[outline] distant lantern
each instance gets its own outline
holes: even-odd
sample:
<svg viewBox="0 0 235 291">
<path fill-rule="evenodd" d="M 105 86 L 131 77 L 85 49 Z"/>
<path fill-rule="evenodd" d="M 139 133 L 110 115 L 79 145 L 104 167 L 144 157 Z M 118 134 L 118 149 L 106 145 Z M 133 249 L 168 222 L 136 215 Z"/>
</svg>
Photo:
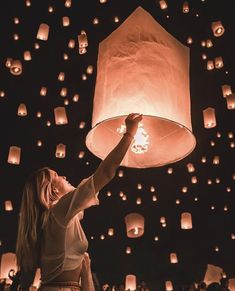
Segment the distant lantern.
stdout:
<svg viewBox="0 0 235 291">
<path fill-rule="evenodd" d="M 213 60 L 208 60 L 207 63 L 207 70 L 213 70 L 214 68 L 214 64 Z"/>
<path fill-rule="evenodd" d="M 207 48 L 211 48 L 213 45 L 212 40 L 211 39 L 207 39 L 206 42 L 206 46 Z"/>
<path fill-rule="evenodd" d="M 213 32 L 214 36 L 218 37 L 222 35 L 223 35 L 223 34 L 225 30 L 221 22 L 222 21 L 215 21 L 217 22 L 212 22 L 211 28 Z"/>
<path fill-rule="evenodd" d="M 109 228 L 108 230 L 108 234 L 109 236 L 113 236 L 114 234 L 114 229 L 113 228 Z"/>
<path fill-rule="evenodd" d="M 11 281 L 8 276 L 9 270 L 13 269 L 16 273 L 17 269 L 16 257 L 15 253 L 7 252 L 9 253 L 4 253 L 1 255 L 0 272 L 1 279 L 6 279 L 6 282 L 7 284 L 12 283 L 12 279 Z"/>
<path fill-rule="evenodd" d="M 45 87 L 41 87 L 40 92 L 41 97 L 42 96 L 46 96 L 47 92 L 47 88 Z"/>
<path fill-rule="evenodd" d="M 166 223 L 166 218 L 165 217 L 161 217 L 160 220 L 161 225 L 162 224 Z"/>
<path fill-rule="evenodd" d="M 124 174 L 123 170 L 119 170 L 118 175 L 119 177 L 123 177 L 124 175 Z"/>
<path fill-rule="evenodd" d="M 191 229 L 192 229 L 192 218 L 191 213 L 187 212 L 183 213 L 181 215 L 181 229 L 186 229 L 184 230 Z"/>
<path fill-rule="evenodd" d="M 228 95 L 232 94 L 232 90 L 230 85 L 222 85 L 222 89 L 223 97 L 227 97 Z"/>
<path fill-rule="evenodd" d="M 144 232 L 144 217 L 141 215 L 137 213 L 131 213 L 127 215 L 126 215 L 125 219 L 127 235 L 130 238 L 134 238 L 142 236 Z"/>
<path fill-rule="evenodd" d="M 70 8 L 72 4 L 72 0 L 65 0 L 65 7 Z"/>
<path fill-rule="evenodd" d="M 211 107 L 209 107 L 203 110 L 204 126 L 204 127 L 210 129 L 208 128 L 212 128 L 216 126 L 216 122 L 215 109 Z"/>
<path fill-rule="evenodd" d="M 213 159 L 213 164 L 215 165 L 219 165 L 220 161 L 220 160 L 219 156 L 214 156 Z"/>
<path fill-rule="evenodd" d="M 127 275 L 126 274 L 125 286 L 125 290 L 129 290 L 132 291 L 136 290 L 136 276 L 131 274 Z"/>
<path fill-rule="evenodd" d="M 227 106 L 227 110 L 228 109 L 230 110 L 235 109 L 235 93 L 231 94 L 226 97 Z"/>
<path fill-rule="evenodd" d="M 67 96 L 67 88 L 63 87 L 60 92 L 60 96 L 64 97 Z"/>
<path fill-rule="evenodd" d="M 26 116 L 27 114 L 27 110 L 26 105 L 22 103 L 22 104 L 19 105 L 17 114 L 19 115 L 17 116 Z"/>
<path fill-rule="evenodd" d="M 35 49 L 39 49 L 40 47 L 41 46 L 37 43 L 34 44 Z"/>
<path fill-rule="evenodd" d="M 7 58 L 6 61 L 5 66 L 8 68 L 10 68 L 13 60 L 12 58 Z"/>
<path fill-rule="evenodd" d="M 21 152 L 21 148 L 16 146 L 11 146 L 9 149 L 8 159 L 8 163 L 16 165 L 19 165 L 20 163 Z"/>
<path fill-rule="evenodd" d="M 61 143 L 57 145 L 56 148 L 56 152 L 55 154 L 56 158 L 65 158 L 66 154 L 66 145 L 65 145 Z"/>
<path fill-rule="evenodd" d="M 195 171 L 194 165 L 192 163 L 188 163 L 187 166 L 188 172 L 191 173 Z"/>
<path fill-rule="evenodd" d="M 167 9 L 167 4 L 165 0 L 160 0 L 159 3 L 160 7 L 162 10 Z"/>
<path fill-rule="evenodd" d="M 206 54 L 202 54 L 202 59 L 205 60 L 207 59 L 207 55 Z"/>
<path fill-rule="evenodd" d="M 174 290 L 173 285 L 171 281 L 165 281 L 165 291 L 173 291 Z"/>
<path fill-rule="evenodd" d="M 190 44 L 194 43 L 193 42 L 193 40 L 191 36 L 190 35 L 187 39 L 187 43 Z"/>
<path fill-rule="evenodd" d="M 81 159 L 84 157 L 85 153 L 84 151 L 80 151 L 78 155 L 78 158 Z"/>
<path fill-rule="evenodd" d="M 63 80 L 64 82 L 65 77 L 65 73 L 64 72 L 60 72 L 58 76 L 58 80 L 62 82 Z"/>
<path fill-rule="evenodd" d="M 91 65 L 89 65 L 86 70 L 87 75 L 88 74 L 92 74 L 93 72 L 93 66 Z"/>
<path fill-rule="evenodd" d="M 24 54 L 24 60 L 27 61 L 33 60 L 32 59 L 30 51 L 25 51 Z"/>
<path fill-rule="evenodd" d="M 74 48 L 75 46 L 75 40 L 71 39 L 68 44 L 69 49 L 70 48 Z"/>
<path fill-rule="evenodd" d="M 55 109 L 54 107 L 55 123 L 58 125 L 63 125 L 68 123 L 68 121 L 65 107 L 56 107 Z"/>
<path fill-rule="evenodd" d="M 114 22 L 117 23 L 119 22 L 119 17 L 117 16 L 114 17 Z"/>
<path fill-rule="evenodd" d="M 92 127 L 86 138 L 86 145 L 92 153 L 103 160 L 125 132 L 125 117 L 132 112 L 138 112 L 143 114 L 143 118 L 139 125 L 137 132 L 131 145 L 121 164 L 122 166 L 140 168 L 156 167 L 165 165 L 182 159 L 192 152 L 196 143 L 192 130 L 190 113 L 189 66 L 189 48 L 183 45 L 160 26 L 151 15 L 139 6 L 114 32 L 100 43 L 99 47 L 95 94 L 93 104 Z M 139 37 L 141 34 L 145 38 Z M 177 86 L 178 82 L 182 86 Z M 158 144 L 158 150 L 155 149 Z"/>
<path fill-rule="evenodd" d="M 93 24 L 95 25 L 99 23 L 99 19 L 97 17 L 93 19 Z"/>
<path fill-rule="evenodd" d="M 201 41 L 201 46 L 204 47 L 206 46 L 206 41 L 204 40 Z"/>
<path fill-rule="evenodd" d="M 198 177 L 195 176 L 191 177 L 191 182 L 192 184 L 196 184 L 197 182 L 197 178 Z"/>
<path fill-rule="evenodd" d="M 45 24 L 47 23 L 43 23 L 41 24 L 40 24 L 37 34 L 37 39 L 44 40 L 45 42 L 48 38 L 49 32 L 49 25 Z"/>
<path fill-rule="evenodd" d="M 22 64 L 20 60 L 13 60 L 11 61 L 10 72 L 14 75 L 20 75 L 22 72 Z"/>
<path fill-rule="evenodd" d="M 179 263 L 178 262 L 177 254 L 175 253 L 170 253 L 170 262 L 173 264 Z"/>
<path fill-rule="evenodd" d="M 215 68 L 219 69 L 223 67 L 224 66 L 222 57 L 216 57 L 214 61 L 215 65 Z"/>
<path fill-rule="evenodd" d="M 230 278 L 229 281 L 228 289 L 232 291 L 235 291 L 235 278 Z"/>
<path fill-rule="evenodd" d="M 78 35 L 78 38 L 79 48 L 84 48 L 88 46 L 88 42 L 87 35 L 85 31 L 82 31 L 80 35 Z"/>
<path fill-rule="evenodd" d="M 183 13 L 188 13 L 189 11 L 189 5 L 187 1 L 184 1 L 183 6 Z"/>
<path fill-rule="evenodd" d="M 132 252 L 131 247 L 127 246 L 129 247 L 126 247 L 126 254 L 131 254 L 131 250 Z"/>
<path fill-rule="evenodd" d="M 7 200 L 5 202 L 5 211 L 13 211 L 13 207 L 12 202 L 13 201 Z"/>
<path fill-rule="evenodd" d="M 69 17 L 65 16 L 62 18 L 62 20 L 63 26 L 66 27 L 70 25 L 70 21 Z"/>
</svg>

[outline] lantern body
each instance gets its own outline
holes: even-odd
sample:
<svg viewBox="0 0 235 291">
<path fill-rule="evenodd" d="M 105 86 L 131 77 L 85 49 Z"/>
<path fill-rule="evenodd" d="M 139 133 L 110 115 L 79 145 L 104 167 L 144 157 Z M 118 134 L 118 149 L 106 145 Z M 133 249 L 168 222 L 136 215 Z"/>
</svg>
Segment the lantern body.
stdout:
<svg viewBox="0 0 235 291">
<path fill-rule="evenodd" d="M 128 167 L 145 168 L 155 166 L 160 166 L 180 160 L 189 154 L 195 147 L 195 139 L 192 133 L 190 110 L 189 83 L 189 49 L 178 41 L 165 30 L 143 9 L 139 7 L 130 15 L 126 21 L 108 37 L 100 43 L 99 50 L 95 93 L 93 105 L 92 128 L 86 138 L 86 145 L 91 152 L 103 160 L 121 138 L 123 131 L 124 120 L 129 113 L 138 112 L 143 114 L 142 126 L 133 143 L 120 165 Z M 138 143 L 141 138 L 143 143 L 141 148 Z M 145 154 L 138 154 L 138 147 Z"/>
<path fill-rule="evenodd" d="M 25 51 L 24 54 L 24 60 L 26 61 L 30 61 L 32 59 L 30 51 Z"/>
<path fill-rule="evenodd" d="M 174 291 L 173 286 L 171 281 L 166 281 L 165 284 L 165 290 L 168 291 L 173 291 L 173 289 Z"/>
<path fill-rule="evenodd" d="M 46 41 L 48 39 L 49 31 L 49 26 L 47 24 L 43 23 L 41 24 L 40 24 L 37 35 L 37 39 L 38 39 Z"/>
<path fill-rule="evenodd" d="M 212 60 L 208 60 L 207 63 L 207 70 L 213 70 L 214 68 L 214 62 Z"/>
<path fill-rule="evenodd" d="M 182 213 L 181 216 L 181 229 L 185 229 L 186 230 L 188 229 L 192 229 L 192 220 L 191 213 L 185 212 L 186 213 Z"/>
<path fill-rule="evenodd" d="M 223 34 L 225 30 L 221 22 L 222 21 L 215 21 L 217 22 L 212 22 L 211 28 L 213 32 L 214 36 L 218 37 L 222 35 L 223 35 Z"/>
<path fill-rule="evenodd" d="M 20 164 L 21 148 L 16 146 L 11 146 L 9 149 L 8 159 L 8 163 L 18 165 Z"/>
<path fill-rule="evenodd" d="M 215 109 L 210 107 L 207 108 L 203 110 L 204 127 L 207 128 L 212 128 L 216 126 L 216 122 Z"/>
<path fill-rule="evenodd" d="M 136 276 L 131 274 L 127 275 L 126 274 L 125 286 L 125 290 L 129 290 L 132 291 L 136 290 Z"/>
<path fill-rule="evenodd" d="M 9 279 L 8 274 L 8 273 L 10 269 L 14 269 L 16 273 L 17 269 L 16 260 L 16 256 L 15 253 L 11 253 L 9 252 L 7 253 L 3 253 L 1 256 L 0 273 L 0 278 L 5 278 L 7 279 L 7 283 L 10 283 L 13 282 Z"/>
<path fill-rule="evenodd" d="M 186 0 L 183 4 L 183 13 L 188 13 L 189 11 L 189 5 L 187 1 Z"/>
<path fill-rule="evenodd" d="M 26 116 L 27 114 L 27 109 L 25 104 L 20 104 L 18 108 L 18 113 L 17 111 L 18 116 Z"/>
<path fill-rule="evenodd" d="M 57 158 L 65 158 L 66 154 L 66 145 L 62 144 L 58 144 L 56 147 L 56 152 L 55 154 Z"/>
<path fill-rule="evenodd" d="M 5 211 L 12 211 L 13 210 L 13 206 L 11 201 L 10 200 L 6 200 L 5 203 Z"/>
<path fill-rule="evenodd" d="M 223 97 L 227 97 L 228 95 L 232 94 L 232 90 L 230 85 L 222 85 L 222 89 Z"/>
<path fill-rule="evenodd" d="M 235 278 L 231 278 L 230 280 L 229 278 L 229 284 L 228 289 L 229 287 L 230 291 L 235 291 Z"/>
<path fill-rule="evenodd" d="M 10 68 L 10 72 L 14 75 L 20 75 L 22 72 L 22 64 L 20 60 L 12 60 L 11 63 Z"/>
<path fill-rule="evenodd" d="M 65 16 L 62 18 L 62 20 L 63 26 L 66 27 L 70 25 L 70 21 L 69 17 Z"/>
<path fill-rule="evenodd" d="M 126 215 L 125 219 L 127 235 L 130 238 L 134 238 L 142 236 L 144 232 L 144 217 L 141 215 L 137 213 L 131 213 L 127 215 Z"/>
<path fill-rule="evenodd" d="M 88 41 L 87 36 L 85 32 L 83 32 L 79 35 L 78 36 L 79 48 L 84 48 L 88 46 Z"/>
<path fill-rule="evenodd" d="M 68 121 L 65 107 L 56 107 L 55 109 L 54 107 L 55 123 L 58 125 L 63 125 L 68 123 Z"/>
<path fill-rule="evenodd" d="M 212 283 L 212 282 L 216 282 L 220 283 L 221 275 L 223 271 L 223 269 L 217 266 L 211 264 L 207 264 L 207 269 L 205 274 L 204 279 L 203 281 L 208 285 Z"/>
<path fill-rule="evenodd" d="M 230 110 L 235 109 L 235 93 L 231 94 L 226 97 L 227 106 L 227 110 L 228 109 Z"/>
<path fill-rule="evenodd" d="M 214 63 L 215 61 L 215 67 L 218 69 L 222 68 L 224 65 L 223 66 L 223 61 L 222 57 L 216 57 Z"/>
<path fill-rule="evenodd" d="M 168 5 L 167 7 L 167 4 L 165 0 L 160 0 L 159 3 L 160 7 L 162 10 L 167 9 Z"/>
<path fill-rule="evenodd" d="M 173 264 L 179 263 L 178 262 L 177 254 L 175 253 L 171 253 L 170 256 L 170 262 Z"/>
</svg>

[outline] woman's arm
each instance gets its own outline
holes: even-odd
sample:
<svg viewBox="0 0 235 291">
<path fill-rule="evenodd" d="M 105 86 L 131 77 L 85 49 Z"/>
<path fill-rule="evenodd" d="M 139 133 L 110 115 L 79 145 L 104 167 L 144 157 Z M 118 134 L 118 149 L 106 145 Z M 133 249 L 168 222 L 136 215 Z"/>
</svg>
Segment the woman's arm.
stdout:
<svg viewBox="0 0 235 291">
<path fill-rule="evenodd" d="M 124 157 L 133 139 L 138 127 L 138 123 L 142 120 L 142 114 L 133 113 L 129 114 L 125 120 L 126 128 L 126 134 L 124 134 L 121 140 L 102 162 L 100 164 L 98 168 L 94 174 L 94 181 L 95 191 L 97 192 L 103 188 L 115 175 L 115 173 L 120 164 Z"/>
</svg>

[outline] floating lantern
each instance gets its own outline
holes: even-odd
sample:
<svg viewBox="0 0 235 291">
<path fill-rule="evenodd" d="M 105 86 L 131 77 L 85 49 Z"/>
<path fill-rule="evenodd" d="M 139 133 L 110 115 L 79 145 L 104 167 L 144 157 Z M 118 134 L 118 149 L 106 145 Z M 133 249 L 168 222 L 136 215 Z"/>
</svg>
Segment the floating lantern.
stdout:
<svg viewBox="0 0 235 291">
<path fill-rule="evenodd" d="M 137 213 L 131 213 L 127 215 L 126 215 L 125 219 L 127 235 L 130 238 L 134 238 L 142 236 L 144 232 L 144 217 L 141 215 Z"/>
<path fill-rule="evenodd" d="M 76 102 L 80 101 L 79 100 L 79 94 L 75 94 L 73 97 L 73 101 Z"/>
<path fill-rule="evenodd" d="M 181 215 L 181 229 L 188 230 L 188 229 L 192 229 L 192 220 L 191 213 L 187 212 L 183 213 Z"/>
<path fill-rule="evenodd" d="M 126 274 L 125 286 L 125 290 L 129 290 L 132 291 L 136 290 L 136 276 L 131 274 L 127 275 Z"/>
<path fill-rule="evenodd" d="M 174 289 L 173 290 L 173 285 L 171 281 L 166 281 L 165 284 L 165 290 L 168 291 L 173 291 Z"/>
<path fill-rule="evenodd" d="M 167 7 L 167 4 L 165 0 L 160 0 L 159 3 L 160 7 L 162 10 L 167 9 L 168 5 Z"/>
<path fill-rule="evenodd" d="M 0 93 L 0 97 L 5 97 L 5 92 L 1 90 Z"/>
<path fill-rule="evenodd" d="M 114 17 L 114 22 L 117 23 L 119 22 L 119 17 L 117 16 Z"/>
<path fill-rule="evenodd" d="M 40 47 L 41 46 L 37 43 L 34 44 L 35 49 L 39 49 Z"/>
<path fill-rule="evenodd" d="M 223 35 L 223 34 L 225 30 L 221 22 L 222 21 L 215 21 L 217 22 L 212 22 L 211 28 L 213 32 L 214 36 L 218 37 L 222 35 Z"/>
<path fill-rule="evenodd" d="M 62 82 L 63 80 L 64 82 L 65 77 L 65 73 L 64 72 L 60 72 L 58 76 L 58 80 Z"/>
<path fill-rule="evenodd" d="M 223 67 L 224 66 L 222 57 L 216 57 L 214 61 L 215 63 L 215 68 L 219 69 Z"/>
<path fill-rule="evenodd" d="M 109 228 L 108 230 L 108 234 L 109 236 L 113 236 L 114 234 L 114 229 L 113 228 Z"/>
<path fill-rule="evenodd" d="M 235 291 L 235 278 L 231 278 L 229 279 L 229 283 L 228 287 L 230 291 Z"/>
<path fill-rule="evenodd" d="M 166 223 L 166 221 L 165 217 L 161 217 L 160 220 L 161 225 L 162 224 Z"/>
<path fill-rule="evenodd" d="M 212 128 L 216 126 L 216 122 L 215 109 L 213 108 L 209 107 L 203 110 L 204 127 L 210 129 L 208 128 Z"/>
<path fill-rule="evenodd" d="M 13 206 L 11 201 L 10 200 L 6 200 L 5 203 L 5 211 L 13 211 Z"/>
<path fill-rule="evenodd" d="M 78 155 L 78 158 L 81 159 L 84 157 L 85 153 L 84 151 L 80 151 Z"/>
<path fill-rule="evenodd" d="M 204 47 L 206 46 L 206 41 L 204 40 L 201 41 L 201 46 Z"/>
<path fill-rule="evenodd" d="M 87 74 L 92 74 L 93 72 L 93 66 L 91 65 L 89 65 L 86 70 Z"/>
<path fill-rule="evenodd" d="M 19 105 L 17 114 L 19 115 L 17 116 L 26 116 L 27 114 L 27 110 L 26 105 L 22 103 L 22 104 Z"/>
<path fill-rule="evenodd" d="M 71 39 L 68 44 L 69 49 L 70 48 L 74 48 L 75 46 L 75 40 Z"/>
<path fill-rule="evenodd" d="M 142 200 L 139 196 L 136 200 L 136 204 L 139 205 L 142 203 Z"/>
<path fill-rule="evenodd" d="M 194 43 L 193 42 L 193 40 L 191 36 L 190 35 L 187 39 L 187 43 L 190 44 Z"/>
<path fill-rule="evenodd" d="M 127 247 L 126 250 L 126 254 L 131 254 L 131 247 Z"/>
<path fill-rule="evenodd" d="M 67 94 L 67 88 L 63 87 L 60 92 L 60 96 L 65 97 Z"/>
<path fill-rule="evenodd" d="M 197 182 L 197 178 L 198 177 L 195 176 L 191 177 L 191 182 L 192 184 L 196 184 Z"/>
<path fill-rule="evenodd" d="M 202 54 L 202 59 L 205 60 L 207 59 L 207 55 L 206 54 Z"/>
<path fill-rule="evenodd" d="M 227 106 L 227 110 L 228 109 L 230 110 L 235 109 L 235 93 L 231 94 L 226 97 Z"/>
<path fill-rule="evenodd" d="M 66 145 L 65 145 L 61 143 L 57 145 L 56 148 L 56 152 L 55 154 L 56 158 L 65 158 L 66 154 Z"/>
<path fill-rule="evenodd" d="M 85 31 L 81 31 L 81 33 L 82 34 L 78 35 L 78 38 L 79 48 L 86 48 L 88 45 L 88 41 L 87 36 Z"/>
<path fill-rule="evenodd" d="M 16 146 L 11 146 L 9 149 L 8 159 L 8 163 L 16 165 L 19 165 L 20 163 L 21 152 L 21 148 Z"/>
<path fill-rule="evenodd" d="M 218 165 L 220 163 L 220 159 L 219 156 L 214 156 L 213 160 L 213 164 L 216 165 Z"/>
<path fill-rule="evenodd" d="M 13 60 L 12 58 L 7 58 L 6 61 L 5 66 L 8 68 L 10 68 Z"/>
<path fill-rule="evenodd" d="M 48 25 L 44 23 L 43 23 L 41 24 L 40 24 L 37 35 L 37 39 L 44 40 L 45 42 L 48 38 L 49 32 L 49 25 Z"/>
<path fill-rule="evenodd" d="M 183 6 L 183 13 L 188 13 L 189 11 L 189 5 L 187 1 L 184 1 Z"/>
<path fill-rule="evenodd" d="M 214 68 L 214 62 L 212 60 L 208 60 L 207 63 L 207 70 L 213 70 Z"/>
<path fill-rule="evenodd" d="M 223 269 L 217 266 L 211 264 L 207 264 L 207 269 L 203 280 L 207 285 L 207 286 L 212 283 L 215 282 L 221 283 L 220 282 L 222 272 L 223 274 Z"/>
<path fill-rule="evenodd" d="M 58 125 L 63 125 L 68 123 L 68 121 L 65 107 L 56 107 L 55 109 L 54 107 L 55 123 Z"/>
<path fill-rule="evenodd" d="M 195 171 L 194 165 L 192 163 L 188 163 L 187 166 L 188 172 L 191 173 Z"/>
<path fill-rule="evenodd" d="M 70 25 L 70 21 L 69 17 L 65 16 L 62 18 L 62 20 L 63 26 L 66 27 Z"/>
<path fill-rule="evenodd" d="M 98 18 L 94 18 L 93 21 L 94 26 L 95 25 L 99 23 L 99 19 Z"/>
<path fill-rule="evenodd" d="M 206 39 L 206 46 L 207 48 L 211 48 L 213 45 L 212 41 L 210 40 L 212 39 L 208 39 L 207 41 Z"/>
<path fill-rule="evenodd" d="M 40 92 L 41 97 L 42 96 L 46 96 L 47 92 L 47 88 L 45 87 L 41 87 Z"/>
<path fill-rule="evenodd" d="M 179 263 L 178 262 L 177 254 L 175 253 L 171 253 L 170 256 L 170 262 L 173 264 Z"/>
<path fill-rule="evenodd" d="M 32 59 L 30 51 L 25 51 L 24 54 L 24 60 L 27 61 L 33 60 Z"/>
<path fill-rule="evenodd" d="M 9 270 L 13 269 L 16 273 L 17 270 L 16 257 L 15 253 L 7 252 L 9 253 L 3 253 L 1 256 L 0 273 L 0 278 L 3 279 L 7 279 L 6 282 L 7 284 L 12 283 L 8 276 Z"/>
<path fill-rule="evenodd" d="M 92 127 L 86 138 L 86 144 L 89 150 L 103 160 L 119 141 L 125 131 L 125 117 L 132 112 L 138 112 L 143 114 L 143 119 L 140 123 L 133 142 L 121 163 L 121 166 L 142 168 L 162 166 L 179 160 L 185 157 L 194 149 L 196 142 L 192 132 L 190 110 L 189 81 L 189 49 L 164 30 L 145 10 L 139 7 L 129 16 L 127 20 L 108 37 L 100 43 L 99 50 L 95 93 L 93 106 Z"/>
<path fill-rule="evenodd" d="M 10 68 L 10 72 L 14 75 L 20 75 L 22 72 L 22 64 L 20 60 L 12 60 L 11 63 Z"/>
<path fill-rule="evenodd" d="M 232 94 L 232 90 L 230 85 L 222 85 L 222 89 L 223 97 L 225 97 L 225 99 L 228 95 Z"/>
</svg>

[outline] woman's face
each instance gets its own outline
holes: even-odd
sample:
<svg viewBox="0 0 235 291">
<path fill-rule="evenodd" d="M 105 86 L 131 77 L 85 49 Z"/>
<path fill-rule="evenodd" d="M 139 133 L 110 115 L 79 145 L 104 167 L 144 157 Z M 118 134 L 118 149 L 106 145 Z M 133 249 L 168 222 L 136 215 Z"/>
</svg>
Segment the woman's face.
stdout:
<svg viewBox="0 0 235 291">
<path fill-rule="evenodd" d="M 52 187 L 53 191 L 57 192 L 60 195 L 58 196 L 62 196 L 75 189 L 75 187 L 74 187 L 67 181 L 65 176 L 59 176 L 54 170 L 50 170 L 50 172 L 52 179 Z"/>
</svg>

